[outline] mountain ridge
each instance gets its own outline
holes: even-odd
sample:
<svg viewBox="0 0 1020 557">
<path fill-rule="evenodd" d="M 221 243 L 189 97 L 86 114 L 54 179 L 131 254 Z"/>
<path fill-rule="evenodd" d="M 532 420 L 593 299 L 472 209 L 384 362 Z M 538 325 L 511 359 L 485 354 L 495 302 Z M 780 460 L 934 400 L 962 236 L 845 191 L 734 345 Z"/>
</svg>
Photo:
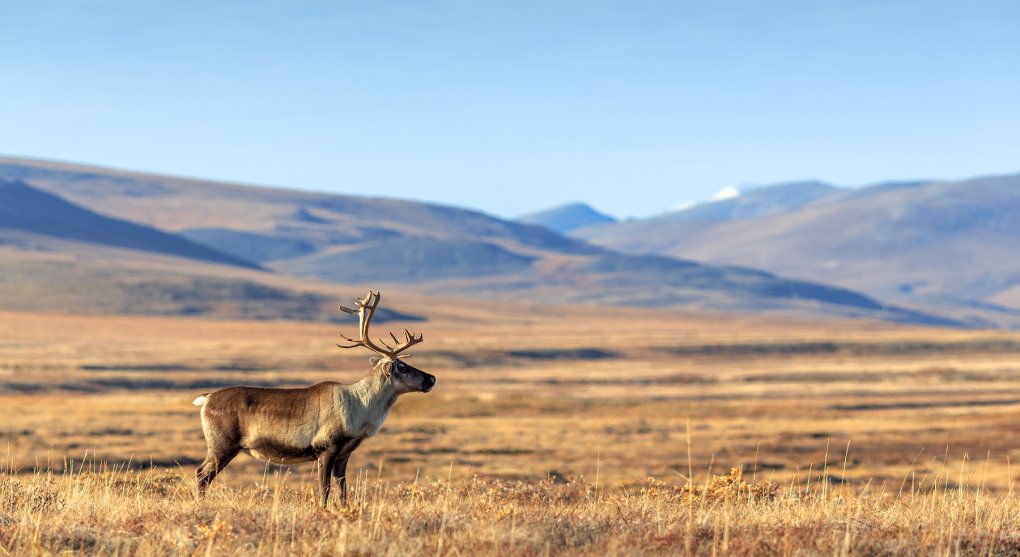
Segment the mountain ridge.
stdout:
<svg viewBox="0 0 1020 557">
<path fill-rule="evenodd" d="M 836 186 L 816 180 L 803 180 L 805 181 L 785 182 L 762 186 L 719 200 L 698 204 L 682 210 L 668 212 L 657 218 L 675 220 L 723 220 L 747 218 L 791 210 L 841 191 Z"/>
</svg>

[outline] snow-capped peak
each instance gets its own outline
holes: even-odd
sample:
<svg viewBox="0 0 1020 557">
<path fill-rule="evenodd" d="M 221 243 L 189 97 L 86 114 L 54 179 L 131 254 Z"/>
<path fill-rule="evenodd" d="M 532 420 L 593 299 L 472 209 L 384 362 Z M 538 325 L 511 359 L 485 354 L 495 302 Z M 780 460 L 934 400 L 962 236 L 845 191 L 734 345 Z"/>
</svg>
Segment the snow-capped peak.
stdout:
<svg viewBox="0 0 1020 557">
<path fill-rule="evenodd" d="M 729 184 L 724 187 L 713 195 L 709 197 L 708 202 L 716 202 L 736 198 L 742 194 L 741 189 L 735 185 Z"/>
<path fill-rule="evenodd" d="M 679 203 L 669 208 L 666 212 L 678 212 L 683 211 L 698 205 L 698 202 L 692 201 L 684 201 L 686 202 Z"/>
</svg>

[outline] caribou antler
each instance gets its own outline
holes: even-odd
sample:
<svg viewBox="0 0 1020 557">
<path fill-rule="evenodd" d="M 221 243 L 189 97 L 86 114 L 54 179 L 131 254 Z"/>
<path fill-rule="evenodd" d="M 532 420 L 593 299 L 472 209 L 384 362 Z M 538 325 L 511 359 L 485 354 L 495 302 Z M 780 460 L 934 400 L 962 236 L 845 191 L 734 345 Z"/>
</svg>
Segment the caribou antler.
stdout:
<svg viewBox="0 0 1020 557">
<path fill-rule="evenodd" d="M 362 346 L 390 359 L 396 359 L 398 355 L 414 345 L 424 341 L 421 334 L 416 335 L 405 329 L 404 333 L 405 337 L 401 342 L 393 333 L 389 333 L 395 345 L 393 348 L 380 338 L 378 344 L 372 341 L 368 332 L 369 325 L 381 298 L 380 293 L 369 291 L 364 298 L 356 299 L 357 310 L 342 306 L 338 306 L 343 312 L 359 315 L 359 339 L 353 339 L 340 333 L 341 338 L 353 344 L 347 345 L 336 345 L 342 348 L 351 348 Z"/>
</svg>

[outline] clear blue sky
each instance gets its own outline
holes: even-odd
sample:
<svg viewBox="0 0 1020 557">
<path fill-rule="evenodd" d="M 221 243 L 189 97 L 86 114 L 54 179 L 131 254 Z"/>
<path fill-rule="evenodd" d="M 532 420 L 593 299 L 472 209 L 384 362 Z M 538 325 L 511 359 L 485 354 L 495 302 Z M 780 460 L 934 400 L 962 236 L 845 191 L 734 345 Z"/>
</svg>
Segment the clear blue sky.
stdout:
<svg viewBox="0 0 1020 557">
<path fill-rule="evenodd" d="M 956 178 L 1020 170 L 1020 1 L 726 1 L 681 2 L 331 1 L 154 2 L 81 0 L 0 3 L 0 153 L 84 162 L 131 169 L 299 188 L 438 201 L 509 217 L 579 199 L 617 216 L 653 214 L 684 201 L 704 198 L 727 184 L 818 178 L 844 185 L 920 177 Z"/>
</svg>

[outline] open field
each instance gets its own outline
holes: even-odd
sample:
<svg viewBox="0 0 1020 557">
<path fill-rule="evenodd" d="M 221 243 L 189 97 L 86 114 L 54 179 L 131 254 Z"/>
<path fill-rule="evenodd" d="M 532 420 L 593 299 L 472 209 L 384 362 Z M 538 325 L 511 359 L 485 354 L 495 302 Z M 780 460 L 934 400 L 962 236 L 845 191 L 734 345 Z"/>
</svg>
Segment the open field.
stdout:
<svg viewBox="0 0 1020 557">
<path fill-rule="evenodd" d="M 397 554 L 558 553 L 709 553 L 725 549 L 739 553 L 898 553 L 909 547 L 919 553 L 957 548 L 975 553 L 1016 551 L 1020 525 L 1020 499 L 1013 494 L 1020 449 L 1014 435 L 1020 412 L 1020 335 L 1003 332 L 909 328 L 862 322 L 808 322 L 690 313 L 469 303 L 437 306 L 435 298 L 386 301 L 400 311 L 432 317 L 428 322 L 378 326 L 421 330 L 427 339 L 414 356 L 415 364 L 439 377 L 434 392 L 402 397 L 381 433 L 353 455 L 350 473 L 359 475 L 352 507 L 322 511 L 312 505 L 312 465 L 273 468 L 242 455 L 218 478 L 207 506 L 194 502 L 190 475 L 205 453 L 194 396 L 225 385 L 302 385 L 323 380 L 353 381 L 367 371 L 366 353 L 335 349 L 337 324 L 216 321 L 181 318 L 93 316 L 0 312 L 0 458 L 0 554 L 84 549 L 107 553 L 203 553 L 211 546 L 228 552 Z M 774 494 L 755 498 L 743 483 L 692 498 L 681 490 L 691 476 L 698 486 L 737 467 L 758 494 L 774 483 Z"/>
</svg>

